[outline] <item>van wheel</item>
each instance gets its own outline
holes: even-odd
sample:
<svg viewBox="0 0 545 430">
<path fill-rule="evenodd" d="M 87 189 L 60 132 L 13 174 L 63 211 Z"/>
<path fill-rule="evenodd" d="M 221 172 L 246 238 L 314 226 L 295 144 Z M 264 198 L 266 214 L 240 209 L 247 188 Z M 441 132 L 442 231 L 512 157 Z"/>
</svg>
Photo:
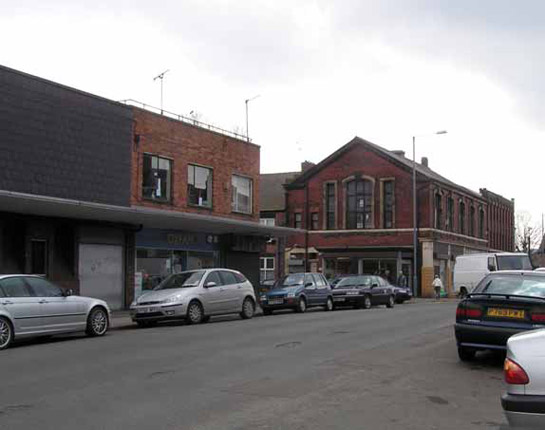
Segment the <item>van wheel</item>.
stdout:
<svg viewBox="0 0 545 430">
<path fill-rule="evenodd" d="M 251 298 L 247 297 L 244 301 L 242 306 L 242 310 L 240 314 L 241 318 L 244 319 L 250 319 L 253 317 L 255 310 L 255 306 L 253 301 Z"/>
<path fill-rule="evenodd" d="M 0 316 L 0 350 L 8 348 L 12 341 L 14 336 L 12 325 L 8 319 Z"/>
</svg>

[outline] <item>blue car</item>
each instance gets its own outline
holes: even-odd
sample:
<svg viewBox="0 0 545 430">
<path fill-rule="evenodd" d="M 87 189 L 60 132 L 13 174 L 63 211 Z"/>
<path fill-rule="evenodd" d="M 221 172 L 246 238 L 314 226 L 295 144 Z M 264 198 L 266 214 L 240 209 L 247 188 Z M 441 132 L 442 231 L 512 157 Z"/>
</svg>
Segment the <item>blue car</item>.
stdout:
<svg viewBox="0 0 545 430">
<path fill-rule="evenodd" d="M 323 275 L 318 273 L 298 273 L 287 275 L 277 281 L 273 288 L 260 296 L 260 303 L 265 315 L 270 315 L 274 310 L 287 309 L 292 309 L 303 314 L 309 307 L 323 306 L 325 310 L 329 311 L 333 310 L 333 299 L 331 289 L 327 281 Z"/>
</svg>

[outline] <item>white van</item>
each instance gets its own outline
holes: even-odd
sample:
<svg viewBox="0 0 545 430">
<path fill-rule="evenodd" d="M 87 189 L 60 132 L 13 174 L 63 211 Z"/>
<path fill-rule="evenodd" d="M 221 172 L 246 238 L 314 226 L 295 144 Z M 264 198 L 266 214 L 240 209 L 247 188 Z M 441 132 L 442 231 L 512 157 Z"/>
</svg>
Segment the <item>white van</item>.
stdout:
<svg viewBox="0 0 545 430">
<path fill-rule="evenodd" d="M 532 266 L 528 255 L 524 253 L 478 253 L 474 254 L 459 255 L 456 259 L 454 270 L 454 292 L 463 297 L 467 294 L 487 275 L 492 271 L 503 270 L 532 270 Z"/>
</svg>

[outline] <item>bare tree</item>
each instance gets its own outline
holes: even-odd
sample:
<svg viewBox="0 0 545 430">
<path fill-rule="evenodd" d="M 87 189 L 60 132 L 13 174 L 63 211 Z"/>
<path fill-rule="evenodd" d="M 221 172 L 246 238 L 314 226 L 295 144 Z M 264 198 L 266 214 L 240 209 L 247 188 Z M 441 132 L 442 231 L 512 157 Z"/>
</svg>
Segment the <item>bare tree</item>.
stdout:
<svg viewBox="0 0 545 430">
<path fill-rule="evenodd" d="M 524 211 L 520 211 L 516 213 L 515 240 L 517 251 L 530 254 L 531 250 L 536 248 L 540 245 L 541 239 L 541 229 L 537 224 L 533 222 L 530 213 Z"/>
</svg>

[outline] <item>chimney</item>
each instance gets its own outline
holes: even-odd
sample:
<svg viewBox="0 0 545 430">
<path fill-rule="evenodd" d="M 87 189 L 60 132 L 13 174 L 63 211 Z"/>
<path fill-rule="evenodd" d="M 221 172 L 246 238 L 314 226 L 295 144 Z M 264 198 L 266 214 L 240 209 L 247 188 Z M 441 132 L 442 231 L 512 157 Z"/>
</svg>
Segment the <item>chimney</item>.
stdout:
<svg viewBox="0 0 545 430">
<path fill-rule="evenodd" d="M 316 164 L 309 161 L 305 160 L 305 161 L 301 163 L 301 171 L 304 172 L 311 168 L 312 167 Z"/>
<path fill-rule="evenodd" d="M 422 157 L 421 162 L 421 163 L 424 167 L 428 167 L 428 157 Z"/>
<path fill-rule="evenodd" d="M 405 151 L 401 150 L 394 150 L 390 152 L 394 153 L 393 154 L 403 157 L 405 157 Z"/>
</svg>

